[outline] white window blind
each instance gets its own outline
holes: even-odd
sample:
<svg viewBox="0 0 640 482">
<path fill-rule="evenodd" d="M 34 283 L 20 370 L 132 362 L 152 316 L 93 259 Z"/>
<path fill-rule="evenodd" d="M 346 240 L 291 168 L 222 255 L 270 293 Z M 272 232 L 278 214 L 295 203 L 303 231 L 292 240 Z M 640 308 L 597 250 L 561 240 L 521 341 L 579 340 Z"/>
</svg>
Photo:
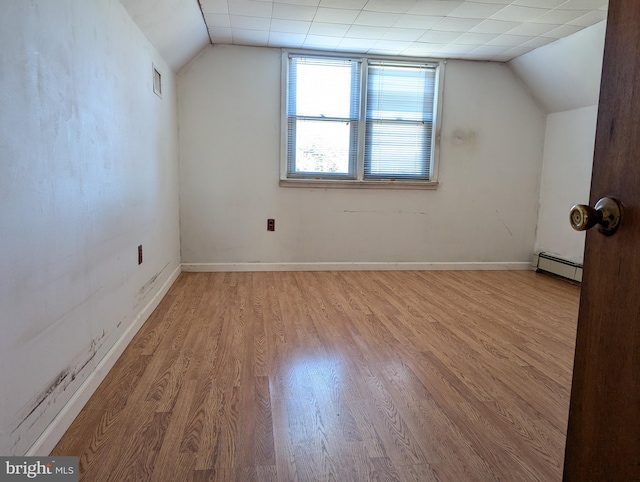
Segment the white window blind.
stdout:
<svg viewBox="0 0 640 482">
<path fill-rule="evenodd" d="M 430 176 L 435 97 L 435 67 L 430 65 L 406 65 L 371 61 L 368 66 L 366 116 L 366 135 L 364 165 L 364 179 L 388 178 L 397 179 L 429 180 Z"/>
</svg>

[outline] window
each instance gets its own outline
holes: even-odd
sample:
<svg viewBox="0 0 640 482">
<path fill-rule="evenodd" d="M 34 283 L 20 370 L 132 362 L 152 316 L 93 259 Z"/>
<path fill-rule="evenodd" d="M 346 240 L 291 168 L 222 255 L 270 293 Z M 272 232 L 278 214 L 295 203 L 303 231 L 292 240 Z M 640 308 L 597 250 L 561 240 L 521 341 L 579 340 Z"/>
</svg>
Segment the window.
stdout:
<svg viewBox="0 0 640 482">
<path fill-rule="evenodd" d="M 397 184 L 433 186 L 435 181 L 437 114 L 440 66 L 438 62 L 410 62 L 372 58 L 353 58 L 321 56 L 286 53 L 283 120 L 284 124 L 282 181 L 321 181 L 325 185 L 335 180 L 334 185 L 352 185 L 357 182 L 365 187 Z"/>
</svg>

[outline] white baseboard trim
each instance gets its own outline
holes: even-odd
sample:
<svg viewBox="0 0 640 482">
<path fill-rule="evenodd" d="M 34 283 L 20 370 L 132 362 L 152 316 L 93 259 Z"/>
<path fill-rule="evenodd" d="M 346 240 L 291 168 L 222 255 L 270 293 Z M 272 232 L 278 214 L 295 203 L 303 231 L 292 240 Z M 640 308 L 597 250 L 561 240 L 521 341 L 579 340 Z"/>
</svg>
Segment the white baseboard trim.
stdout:
<svg viewBox="0 0 640 482">
<path fill-rule="evenodd" d="M 90 373 L 74 394 L 27 452 L 25 456 L 48 456 L 101 383 L 136 334 L 162 300 L 181 272 L 181 266 L 179 264 L 162 286 L 149 302 L 140 312 L 131 324 L 98 364 L 92 373 Z"/>
<path fill-rule="evenodd" d="M 323 263 L 318 263 L 182 263 L 183 272 L 240 272 L 263 271 L 366 271 L 405 270 L 531 270 L 533 265 L 529 262 L 345 262 Z"/>
</svg>

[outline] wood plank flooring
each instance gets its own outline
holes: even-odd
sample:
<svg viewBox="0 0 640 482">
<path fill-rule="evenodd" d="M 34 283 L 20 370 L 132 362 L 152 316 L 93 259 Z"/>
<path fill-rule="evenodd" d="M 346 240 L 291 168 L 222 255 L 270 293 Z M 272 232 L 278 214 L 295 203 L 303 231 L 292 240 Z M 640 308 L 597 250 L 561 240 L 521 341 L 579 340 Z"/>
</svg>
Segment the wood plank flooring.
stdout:
<svg viewBox="0 0 640 482">
<path fill-rule="evenodd" d="M 331 272 L 183 273 L 56 447 L 52 455 L 79 455 L 81 481 L 216 481 L 239 480 L 278 481 L 437 481 L 561 481 L 579 294 L 579 287 L 558 279 L 531 272 L 414 271 L 410 272 Z"/>
</svg>

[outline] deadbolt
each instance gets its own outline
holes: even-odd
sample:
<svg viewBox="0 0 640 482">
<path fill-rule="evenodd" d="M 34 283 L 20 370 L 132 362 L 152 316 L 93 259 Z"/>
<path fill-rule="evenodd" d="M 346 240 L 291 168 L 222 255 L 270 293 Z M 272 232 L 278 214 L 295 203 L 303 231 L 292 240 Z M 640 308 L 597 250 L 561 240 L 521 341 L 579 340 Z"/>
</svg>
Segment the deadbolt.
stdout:
<svg viewBox="0 0 640 482">
<path fill-rule="evenodd" d="M 585 231 L 599 224 L 599 232 L 607 236 L 612 235 L 616 231 L 620 224 L 621 218 L 621 207 L 617 200 L 605 197 L 599 200 L 594 207 L 580 204 L 573 206 L 570 212 L 570 223 L 573 229 L 579 231 Z"/>
</svg>

